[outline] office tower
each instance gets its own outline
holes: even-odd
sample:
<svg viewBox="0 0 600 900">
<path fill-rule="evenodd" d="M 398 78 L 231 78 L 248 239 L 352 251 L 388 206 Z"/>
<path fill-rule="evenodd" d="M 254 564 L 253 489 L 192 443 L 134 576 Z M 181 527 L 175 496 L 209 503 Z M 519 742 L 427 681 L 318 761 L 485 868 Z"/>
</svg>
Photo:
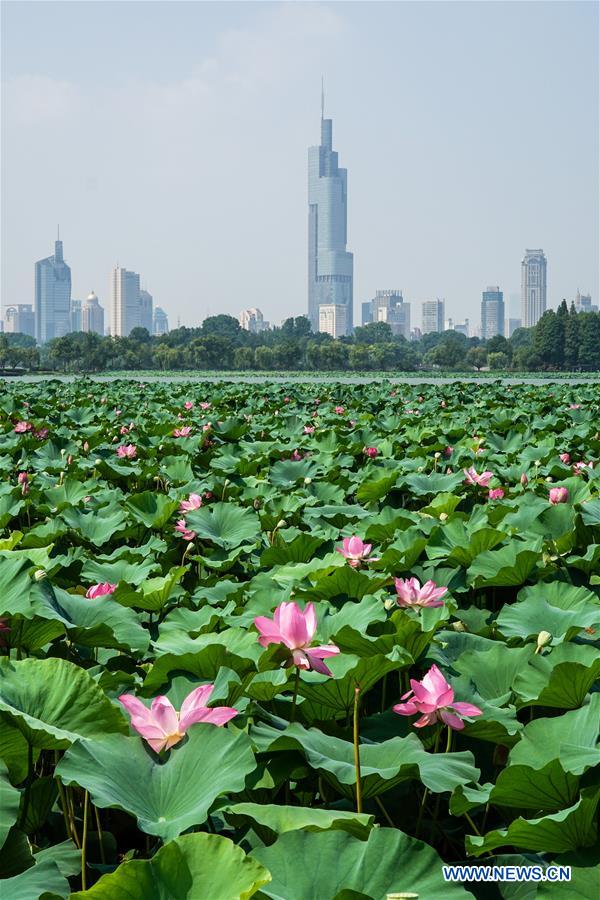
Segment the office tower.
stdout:
<svg viewBox="0 0 600 900">
<path fill-rule="evenodd" d="M 514 318 L 508 317 L 505 322 L 505 337 L 510 338 L 517 329 L 521 327 L 521 318 Z"/>
<path fill-rule="evenodd" d="M 153 331 L 154 335 L 160 336 L 168 333 L 169 331 L 168 318 L 166 312 L 160 307 L 156 307 L 154 310 Z"/>
<path fill-rule="evenodd" d="M 17 304 L 6 307 L 4 313 L 4 332 L 9 333 L 21 333 L 35 338 L 35 316 L 32 304 Z"/>
<path fill-rule="evenodd" d="M 422 326 L 421 330 L 423 334 L 434 332 L 444 332 L 445 308 L 445 300 L 436 299 L 436 300 L 422 302 Z"/>
<path fill-rule="evenodd" d="M 140 301 L 140 326 L 146 328 L 150 335 L 153 333 L 153 296 L 146 290 L 142 289 L 139 293 Z"/>
<path fill-rule="evenodd" d="M 263 314 L 261 310 L 257 308 L 249 308 L 240 312 L 239 317 L 239 322 L 242 329 L 254 333 L 259 333 L 269 329 L 269 322 L 264 320 Z"/>
<path fill-rule="evenodd" d="M 128 336 L 132 329 L 140 325 L 140 275 L 117 265 L 113 271 L 111 281 L 111 296 L 112 300 L 111 315 L 111 336 Z"/>
<path fill-rule="evenodd" d="M 318 331 L 329 334 L 334 338 L 338 338 L 345 335 L 349 334 L 348 317 L 348 306 L 345 304 L 322 304 L 319 305 L 319 320 Z"/>
<path fill-rule="evenodd" d="M 487 340 L 497 335 L 504 336 L 505 331 L 504 327 L 505 309 L 503 293 L 498 286 L 488 286 L 486 290 L 482 292 L 481 313 L 481 339 Z"/>
<path fill-rule="evenodd" d="M 80 332 L 82 329 L 82 300 L 71 299 L 70 329 L 71 332 Z"/>
<path fill-rule="evenodd" d="M 398 290 L 377 290 L 374 299 L 362 304 L 362 314 L 363 324 L 367 324 L 364 317 L 368 316 L 368 322 L 385 322 L 389 324 L 394 335 L 401 335 L 408 339 L 410 338 L 410 304 L 404 302 L 402 292 Z"/>
<path fill-rule="evenodd" d="M 308 148 L 308 201 L 309 205 L 308 264 L 308 316 L 313 330 L 318 331 L 320 318 L 319 305 L 346 306 L 346 334 L 351 333 L 353 326 L 353 254 L 347 251 L 347 170 L 338 167 L 338 153 L 332 149 L 332 119 L 324 119 L 324 103 L 322 97 L 321 122 L 321 145 Z"/>
<path fill-rule="evenodd" d="M 104 309 L 99 303 L 97 295 L 92 290 L 82 305 L 81 320 L 81 330 L 84 332 L 93 332 L 103 336 L 104 334 Z"/>
<path fill-rule="evenodd" d="M 36 262 L 35 267 L 35 305 L 36 337 L 38 343 L 42 344 L 56 337 L 62 336 L 70 332 L 71 320 L 71 271 L 69 266 L 64 262 L 62 241 L 58 238 L 55 242 L 55 250 L 54 255 Z"/>
<path fill-rule="evenodd" d="M 574 303 L 575 303 L 575 308 L 577 312 L 598 312 L 598 307 L 592 304 L 592 298 L 590 294 L 583 294 L 578 290 Z"/>
<path fill-rule="evenodd" d="M 452 328 L 455 332 L 460 333 L 468 337 L 470 336 L 470 326 L 469 319 L 465 318 L 464 322 L 453 322 Z"/>
<path fill-rule="evenodd" d="M 527 249 L 521 264 L 521 287 L 522 323 L 523 327 L 533 327 L 538 321 L 546 310 L 547 261 L 542 249 L 531 250 Z"/>
<path fill-rule="evenodd" d="M 363 326 L 372 323 L 372 300 L 361 302 L 361 325 Z"/>
</svg>

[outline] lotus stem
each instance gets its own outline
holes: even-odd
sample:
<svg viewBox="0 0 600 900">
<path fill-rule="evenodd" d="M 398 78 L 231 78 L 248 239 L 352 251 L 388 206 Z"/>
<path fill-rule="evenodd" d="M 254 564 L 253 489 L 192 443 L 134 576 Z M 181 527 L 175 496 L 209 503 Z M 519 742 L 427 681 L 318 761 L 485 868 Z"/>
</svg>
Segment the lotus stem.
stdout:
<svg viewBox="0 0 600 900">
<path fill-rule="evenodd" d="M 449 753 L 451 750 L 453 734 L 452 730 L 449 725 L 447 728 L 447 740 L 445 749 L 445 753 Z"/>
<path fill-rule="evenodd" d="M 100 856 L 102 864 L 105 864 L 106 862 L 105 852 L 103 840 L 103 829 L 102 829 L 100 816 L 98 808 L 92 804 L 94 811 L 97 830 L 99 842 Z"/>
<path fill-rule="evenodd" d="M 296 713 L 297 701 L 300 678 L 300 670 L 297 666 L 295 677 L 293 694 L 292 703 L 292 707 L 290 717 L 290 723 L 295 723 Z"/>
<path fill-rule="evenodd" d="M 362 813 L 362 790 L 359 745 L 359 709 L 360 687 L 356 686 L 355 688 L 353 714 L 353 731 L 354 757 L 356 777 L 356 805 L 357 813 Z"/>
<path fill-rule="evenodd" d="M 87 842 L 89 794 L 87 790 L 84 793 L 83 816 L 82 844 L 81 851 L 81 863 L 82 867 L 81 872 L 82 891 L 87 890 L 86 865 L 87 865 Z"/>
<path fill-rule="evenodd" d="M 34 777 L 33 756 L 33 746 L 28 742 L 28 771 L 24 795 L 22 812 L 20 818 L 20 827 L 25 829 L 26 819 L 28 811 L 30 797 L 31 785 Z"/>
<path fill-rule="evenodd" d="M 395 824 L 391 818 L 379 796 L 375 796 L 375 801 L 389 825 L 394 828 L 396 827 Z"/>
</svg>

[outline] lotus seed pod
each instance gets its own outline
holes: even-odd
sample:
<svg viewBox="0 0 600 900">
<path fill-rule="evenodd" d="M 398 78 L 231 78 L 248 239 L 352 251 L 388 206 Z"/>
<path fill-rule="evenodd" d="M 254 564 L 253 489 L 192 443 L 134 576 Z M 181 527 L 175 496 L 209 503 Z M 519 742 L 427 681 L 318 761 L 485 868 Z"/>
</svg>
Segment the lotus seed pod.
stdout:
<svg viewBox="0 0 600 900">
<path fill-rule="evenodd" d="M 48 577 L 48 575 L 46 571 L 42 569 L 39 569 L 35 571 L 34 576 L 34 580 L 38 582 L 42 581 Z"/>
</svg>

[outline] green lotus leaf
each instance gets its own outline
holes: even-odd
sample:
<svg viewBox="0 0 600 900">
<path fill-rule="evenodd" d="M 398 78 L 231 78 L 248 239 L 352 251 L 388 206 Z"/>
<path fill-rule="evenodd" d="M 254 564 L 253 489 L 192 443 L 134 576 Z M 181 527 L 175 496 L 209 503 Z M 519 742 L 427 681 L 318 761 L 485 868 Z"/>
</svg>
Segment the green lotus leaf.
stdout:
<svg viewBox="0 0 600 900">
<path fill-rule="evenodd" d="M 12 900 L 35 900 L 48 896 L 66 898 L 70 893 L 70 886 L 68 880 L 61 872 L 56 862 L 48 858 L 30 867 L 18 875 L 0 880 L 0 890 L 3 896 Z"/>
<path fill-rule="evenodd" d="M 159 493 L 152 491 L 147 491 L 135 495 L 129 498 L 124 505 L 125 509 L 129 511 L 135 521 L 143 524 L 150 529 L 161 529 L 165 527 L 179 506 L 179 502 Z"/>
<path fill-rule="evenodd" d="M 227 729 L 208 724 L 198 723 L 191 728 L 186 741 L 172 750 L 166 762 L 159 762 L 145 746 L 141 738 L 113 735 L 88 743 L 80 742 L 68 750 L 55 771 L 64 784 L 77 784 L 89 791 L 95 805 L 101 808 L 120 808 L 136 817 L 140 829 L 148 834 L 158 835 L 164 841 L 170 840 L 192 826 L 205 823 L 211 803 L 224 793 L 243 791 L 246 776 L 256 767 L 247 735 L 241 732 L 235 735 Z"/>
<path fill-rule="evenodd" d="M 266 844 L 274 843 L 277 836 L 289 831 L 300 830 L 318 832 L 340 829 L 349 833 L 360 839 L 366 839 L 374 823 L 374 816 L 342 810 L 330 810 L 271 804 L 263 804 L 242 802 L 227 807 L 223 810 L 226 819 L 236 827 L 253 823 L 254 830 L 261 834 Z"/>
<path fill-rule="evenodd" d="M 600 693 L 593 693 L 587 704 L 580 708 L 557 716 L 536 719 L 525 726 L 520 740 L 512 749 L 508 761 L 509 765 L 529 765 L 540 770 L 555 759 L 559 760 L 564 770 L 579 775 L 583 774 L 587 768 L 600 764 L 600 748 L 598 741 L 600 734 Z"/>
<path fill-rule="evenodd" d="M 468 583 L 476 587 L 487 586 L 514 586 L 523 584 L 533 572 L 540 557 L 542 546 L 542 538 L 535 541 L 527 542 L 514 541 L 498 550 L 492 550 L 486 551 L 476 557 L 467 572 Z"/>
<path fill-rule="evenodd" d="M 118 505 L 113 503 L 97 511 L 84 511 L 70 507 L 64 509 L 60 515 L 69 527 L 80 534 L 83 539 L 97 547 L 105 545 L 114 535 L 126 526 L 126 516 L 124 510 Z"/>
<path fill-rule="evenodd" d="M 514 681 L 514 690 L 523 705 L 533 704 L 564 709 L 572 709 L 582 705 L 587 694 L 594 684 L 600 674 L 600 656 L 594 647 L 587 645 L 566 644 L 562 643 L 545 654 L 534 655 L 529 661 L 527 670 L 519 672 Z"/>
<path fill-rule="evenodd" d="M 20 791 L 13 787 L 9 780 L 7 767 L 0 759 L 0 809 L 2 812 L 0 819 L 0 850 L 4 844 L 11 828 L 17 820 L 21 799 L 21 795 Z"/>
<path fill-rule="evenodd" d="M 211 834 L 199 833 L 180 836 L 163 847 L 150 859 L 125 861 L 113 872 L 104 875 L 89 890 L 70 894 L 70 900 L 168 900 L 240 900 L 248 900 L 271 879 L 267 869 L 227 838 Z"/>
<path fill-rule="evenodd" d="M 227 550 L 235 548 L 246 543 L 256 543 L 260 535 L 260 522 L 255 512 L 251 509 L 239 507 L 233 503 L 226 503 L 220 502 L 210 506 L 206 506 L 185 515 L 187 525 L 191 530 L 195 531 L 201 540 L 207 540 Z"/>
</svg>

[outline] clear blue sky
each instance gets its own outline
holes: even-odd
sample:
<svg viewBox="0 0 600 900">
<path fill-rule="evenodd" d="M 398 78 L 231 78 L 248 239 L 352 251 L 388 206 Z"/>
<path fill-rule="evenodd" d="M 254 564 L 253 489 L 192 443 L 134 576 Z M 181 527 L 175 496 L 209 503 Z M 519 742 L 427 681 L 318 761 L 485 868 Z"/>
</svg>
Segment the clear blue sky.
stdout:
<svg viewBox="0 0 600 900">
<path fill-rule="evenodd" d="M 543 247 L 547 255 L 550 305 L 580 290 L 599 295 L 598 3 L 592 2 L 409 2 L 370 3 L 140 2 L 3 2 L 2 7 L 2 303 L 32 302 L 34 261 L 51 253 L 58 221 L 73 274 L 73 296 L 83 297 L 94 288 L 108 312 L 110 270 L 117 262 L 136 271 L 174 324 L 196 325 L 207 315 L 258 305 L 272 322 L 306 312 L 306 146 L 318 142 L 321 73 L 326 82 L 326 113 L 334 118 L 334 145 L 349 173 L 349 249 L 355 253 L 355 309 L 378 288 L 401 288 L 410 302 L 445 296 L 447 315 L 478 320 L 481 290 L 498 283 L 508 296 L 519 292 L 521 255 L 526 247 Z M 413 308 L 413 324 L 420 325 L 420 309 Z"/>
</svg>

